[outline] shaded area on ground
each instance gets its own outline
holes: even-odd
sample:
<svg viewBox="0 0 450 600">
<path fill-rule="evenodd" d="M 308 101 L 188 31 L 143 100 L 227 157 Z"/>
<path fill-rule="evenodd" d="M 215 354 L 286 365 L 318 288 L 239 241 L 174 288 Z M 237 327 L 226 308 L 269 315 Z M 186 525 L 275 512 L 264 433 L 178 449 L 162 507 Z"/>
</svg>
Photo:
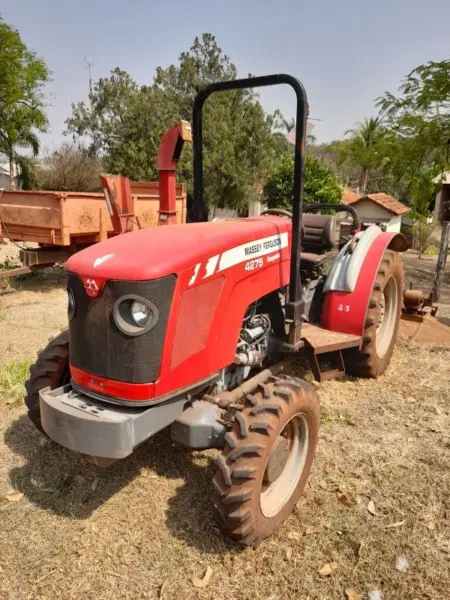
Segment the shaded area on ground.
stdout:
<svg viewBox="0 0 450 600">
<path fill-rule="evenodd" d="M 25 458 L 24 464 L 10 471 L 9 476 L 12 486 L 23 494 L 33 504 L 60 516 L 78 519 L 88 519 L 100 507 L 137 477 L 148 477 L 151 471 L 162 477 L 178 479 L 182 478 L 184 482 L 169 501 L 166 513 L 166 524 L 172 534 L 182 539 L 190 546 L 195 546 L 206 552 L 222 552 L 230 543 L 222 537 L 215 524 L 215 517 L 209 495 L 211 482 L 216 470 L 213 451 L 209 453 L 195 452 L 172 443 L 164 433 L 160 433 L 141 445 L 132 455 L 105 468 L 98 467 L 44 437 L 37 431 L 26 416 L 22 416 L 7 429 L 4 436 L 5 442 L 12 452 Z M 81 472 L 84 481 L 79 481 Z M 205 534 L 209 541 L 205 545 Z"/>
</svg>

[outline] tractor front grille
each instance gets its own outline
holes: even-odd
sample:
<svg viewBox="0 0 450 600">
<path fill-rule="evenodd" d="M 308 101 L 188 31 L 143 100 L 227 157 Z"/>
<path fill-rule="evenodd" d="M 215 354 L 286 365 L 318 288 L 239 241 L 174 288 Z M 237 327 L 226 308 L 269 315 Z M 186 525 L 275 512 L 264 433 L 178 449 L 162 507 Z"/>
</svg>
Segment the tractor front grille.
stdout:
<svg viewBox="0 0 450 600">
<path fill-rule="evenodd" d="M 147 383 L 155 381 L 158 377 L 168 318 L 176 280 L 175 275 L 149 281 L 133 281 L 111 280 L 106 282 L 98 298 L 92 298 L 87 295 L 82 281 L 77 274 L 68 273 L 68 284 L 75 296 L 75 314 L 69 323 L 70 345 L 70 364 L 82 370 L 108 379 L 133 383 Z M 123 296 L 132 294 L 149 299 L 159 309 L 159 320 L 153 328 L 142 335 L 131 337 L 120 331 L 114 322 L 113 313 L 114 302 Z"/>
</svg>

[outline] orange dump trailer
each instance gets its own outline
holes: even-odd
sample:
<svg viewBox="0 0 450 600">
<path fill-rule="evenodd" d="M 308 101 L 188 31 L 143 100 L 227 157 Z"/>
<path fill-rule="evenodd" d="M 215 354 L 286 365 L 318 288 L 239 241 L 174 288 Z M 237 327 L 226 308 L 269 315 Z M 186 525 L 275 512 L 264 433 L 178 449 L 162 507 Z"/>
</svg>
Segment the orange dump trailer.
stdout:
<svg viewBox="0 0 450 600">
<path fill-rule="evenodd" d="M 20 249 L 20 259 L 24 266 L 12 270 L 0 271 L 0 280 L 66 261 L 70 255 L 87 246 L 111 237 L 138 229 L 186 222 L 187 198 L 186 185 L 176 183 L 175 172 L 184 142 L 192 140 L 190 123 L 180 120 L 176 125 L 170 128 L 163 137 L 159 146 L 157 158 L 157 167 L 160 182 L 132 182 L 128 178 L 117 175 L 102 175 L 101 180 L 104 193 L 91 193 L 1 190 L 0 195 L 0 238 L 7 238 L 15 242 L 34 242 L 38 247 Z"/>
<path fill-rule="evenodd" d="M 39 245 L 37 248 L 20 250 L 20 259 L 24 266 L 10 271 L 0 272 L 0 278 L 9 277 L 64 261 L 73 253 L 88 245 L 98 242 L 118 233 L 114 229 L 109 210 L 103 193 L 89 193 L 3 190 L 0 194 L 0 236 L 18 242 L 33 242 Z M 125 217 L 128 221 L 127 231 L 158 225 L 160 206 L 159 182 L 130 182 L 132 205 L 132 212 Z M 176 184 L 176 223 L 186 223 L 186 200 L 187 196 L 185 184 Z"/>
</svg>

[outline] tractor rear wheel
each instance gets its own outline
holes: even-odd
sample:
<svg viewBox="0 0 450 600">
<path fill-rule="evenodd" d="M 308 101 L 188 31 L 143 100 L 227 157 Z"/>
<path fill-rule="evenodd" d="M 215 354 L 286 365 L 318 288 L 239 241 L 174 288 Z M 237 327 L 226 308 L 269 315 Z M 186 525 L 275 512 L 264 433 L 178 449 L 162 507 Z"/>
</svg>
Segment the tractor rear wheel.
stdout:
<svg viewBox="0 0 450 600">
<path fill-rule="evenodd" d="M 244 546 L 256 545 L 271 534 L 290 516 L 306 485 L 317 445 L 319 422 L 318 395 L 311 386 L 302 380 L 284 377 L 272 378 L 267 384 L 261 384 L 255 393 L 247 395 L 248 408 L 236 413 L 232 430 L 225 435 L 226 444 L 222 454 L 217 460 L 218 470 L 213 482 L 215 490 L 214 504 L 217 510 L 219 524 L 224 534 Z"/>
<path fill-rule="evenodd" d="M 52 389 L 65 385 L 69 380 L 69 334 L 66 329 L 56 337 L 50 340 L 46 348 L 40 351 L 36 363 L 30 367 L 30 378 L 25 382 L 26 392 L 25 402 L 28 409 L 28 416 L 38 430 L 45 434 L 41 424 L 39 391 L 48 386 Z"/>
<path fill-rule="evenodd" d="M 390 362 L 397 336 L 403 300 L 404 274 L 402 259 L 398 253 L 388 249 L 384 254 L 377 273 L 373 287 L 365 322 L 363 337 L 363 344 L 360 350 L 350 350 L 345 353 L 345 361 L 346 371 L 350 374 L 362 377 L 377 377 L 384 373 Z"/>
</svg>

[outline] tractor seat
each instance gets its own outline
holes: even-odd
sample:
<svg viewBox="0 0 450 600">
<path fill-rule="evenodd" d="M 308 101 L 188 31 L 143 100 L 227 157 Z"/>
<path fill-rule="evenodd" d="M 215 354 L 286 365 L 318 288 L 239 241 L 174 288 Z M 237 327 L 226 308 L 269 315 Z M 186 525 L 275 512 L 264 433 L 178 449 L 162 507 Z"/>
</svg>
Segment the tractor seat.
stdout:
<svg viewBox="0 0 450 600">
<path fill-rule="evenodd" d="M 323 215 L 304 213 L 302 219 L 302 242 L 301 265 L 301 270 L 309 270 L 314 269 L 321 265 L 327 258 L 327 252 L 333 248 L 335 243 L 335 218 L 329 215 Z"/>
</svg>

